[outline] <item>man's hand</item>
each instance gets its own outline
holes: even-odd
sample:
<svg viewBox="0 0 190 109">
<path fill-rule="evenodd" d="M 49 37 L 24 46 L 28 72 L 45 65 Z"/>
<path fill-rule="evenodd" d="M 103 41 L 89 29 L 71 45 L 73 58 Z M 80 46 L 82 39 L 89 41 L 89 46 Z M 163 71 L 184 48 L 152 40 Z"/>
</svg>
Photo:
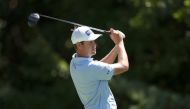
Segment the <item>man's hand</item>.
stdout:
<svg viewBox="0 0 190 109">
<path fill-rule="evenodd" d="M 123 33 L 117 30 L 114 30 L 112 27 L 110 30 L 111 33 L 110 36 L 112 40 L 116 45 L 120 43 L 122 40 L 123 42 L 123 34 L 120 33 Z"/>
</svg>

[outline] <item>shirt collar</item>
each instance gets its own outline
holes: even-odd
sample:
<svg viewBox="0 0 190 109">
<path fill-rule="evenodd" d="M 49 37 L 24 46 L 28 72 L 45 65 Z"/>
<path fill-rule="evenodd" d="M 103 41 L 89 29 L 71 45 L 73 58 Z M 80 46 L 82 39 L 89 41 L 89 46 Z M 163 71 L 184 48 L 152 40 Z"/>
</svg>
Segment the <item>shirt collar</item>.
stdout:
<svg viewBox="0 0 190 109">
<path fill-rule="evenodd" d="M 80 60 L 89 60 L 90 61 L 94 59 L 90 57 L 78 57 L 77 53 L 74 53 L 72 57 L 73 59 Z"/>
</svg>

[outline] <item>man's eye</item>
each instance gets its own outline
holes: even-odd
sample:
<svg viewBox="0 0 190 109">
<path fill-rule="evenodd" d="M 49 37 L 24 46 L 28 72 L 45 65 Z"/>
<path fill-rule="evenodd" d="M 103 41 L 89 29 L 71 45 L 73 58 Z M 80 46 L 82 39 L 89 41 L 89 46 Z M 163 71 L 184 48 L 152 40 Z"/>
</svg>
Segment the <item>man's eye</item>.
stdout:
<svg viewBox="0 0 190 109">
<path fill-rule="evenodd" d="M 91 43 L 96 43 L 96 41 L 91 41 Z"/>
</svg>

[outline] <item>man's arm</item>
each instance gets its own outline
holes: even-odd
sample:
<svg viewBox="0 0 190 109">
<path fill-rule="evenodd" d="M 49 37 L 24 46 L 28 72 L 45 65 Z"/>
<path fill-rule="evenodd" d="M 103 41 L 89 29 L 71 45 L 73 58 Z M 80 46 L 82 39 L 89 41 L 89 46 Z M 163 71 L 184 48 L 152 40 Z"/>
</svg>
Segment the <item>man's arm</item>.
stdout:
<svg viewBox="0 0 190 109">
<path fill-rule="evenodd" d="M 105 63 L 112 64 L 116 58 L 118 53 L 117 52 L 117 48 L 118 48 L 115 44 L 115 46 L 105 57 L 100 60 L 100 61 Z"/>
<path fill-rule="evenodd" d="M 126 51 L 125 48 L 124 44 L 123 39 L 120 35 L 119 37 L 119 32 L 117 30 L 111 29 L 110 28 L 111 34 L 111 38 L 115 44 L 117 48 L 118 54 L 118 62 L 114 64 L 113 63 L 114 69 L 114 71 L 115 75 L 123 73 L 127 71 L 128 71 L 129 67 L 128 56 Z"/>
</svg>

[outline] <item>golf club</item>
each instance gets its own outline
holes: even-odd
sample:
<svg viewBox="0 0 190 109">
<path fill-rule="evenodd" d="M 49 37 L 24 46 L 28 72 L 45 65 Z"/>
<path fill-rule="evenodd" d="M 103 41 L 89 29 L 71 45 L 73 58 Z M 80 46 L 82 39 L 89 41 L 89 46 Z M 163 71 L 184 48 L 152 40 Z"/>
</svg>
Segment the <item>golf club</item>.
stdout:
<svg viewBox="0 0 190 109">
<path fill-rule="evenodd" d="M 61 19 L 49 16 L 37 13 L 31 13 L 28 18 L 28 25 L 31 27 L 36 25 L 40 19 L 40 17 L 48 18 L 49 19 L 58 21 L 63 22 L 69 24 L 71 24 L 75 26 L 87 26 L 85 25 L 84 25 L 77 23 L 66 20 Z M 109 33 L 109 31 L 104 30 L 92 27 L 88 26 L 91 30 L 93 30 L 104 33 Z"/>
</svg>

